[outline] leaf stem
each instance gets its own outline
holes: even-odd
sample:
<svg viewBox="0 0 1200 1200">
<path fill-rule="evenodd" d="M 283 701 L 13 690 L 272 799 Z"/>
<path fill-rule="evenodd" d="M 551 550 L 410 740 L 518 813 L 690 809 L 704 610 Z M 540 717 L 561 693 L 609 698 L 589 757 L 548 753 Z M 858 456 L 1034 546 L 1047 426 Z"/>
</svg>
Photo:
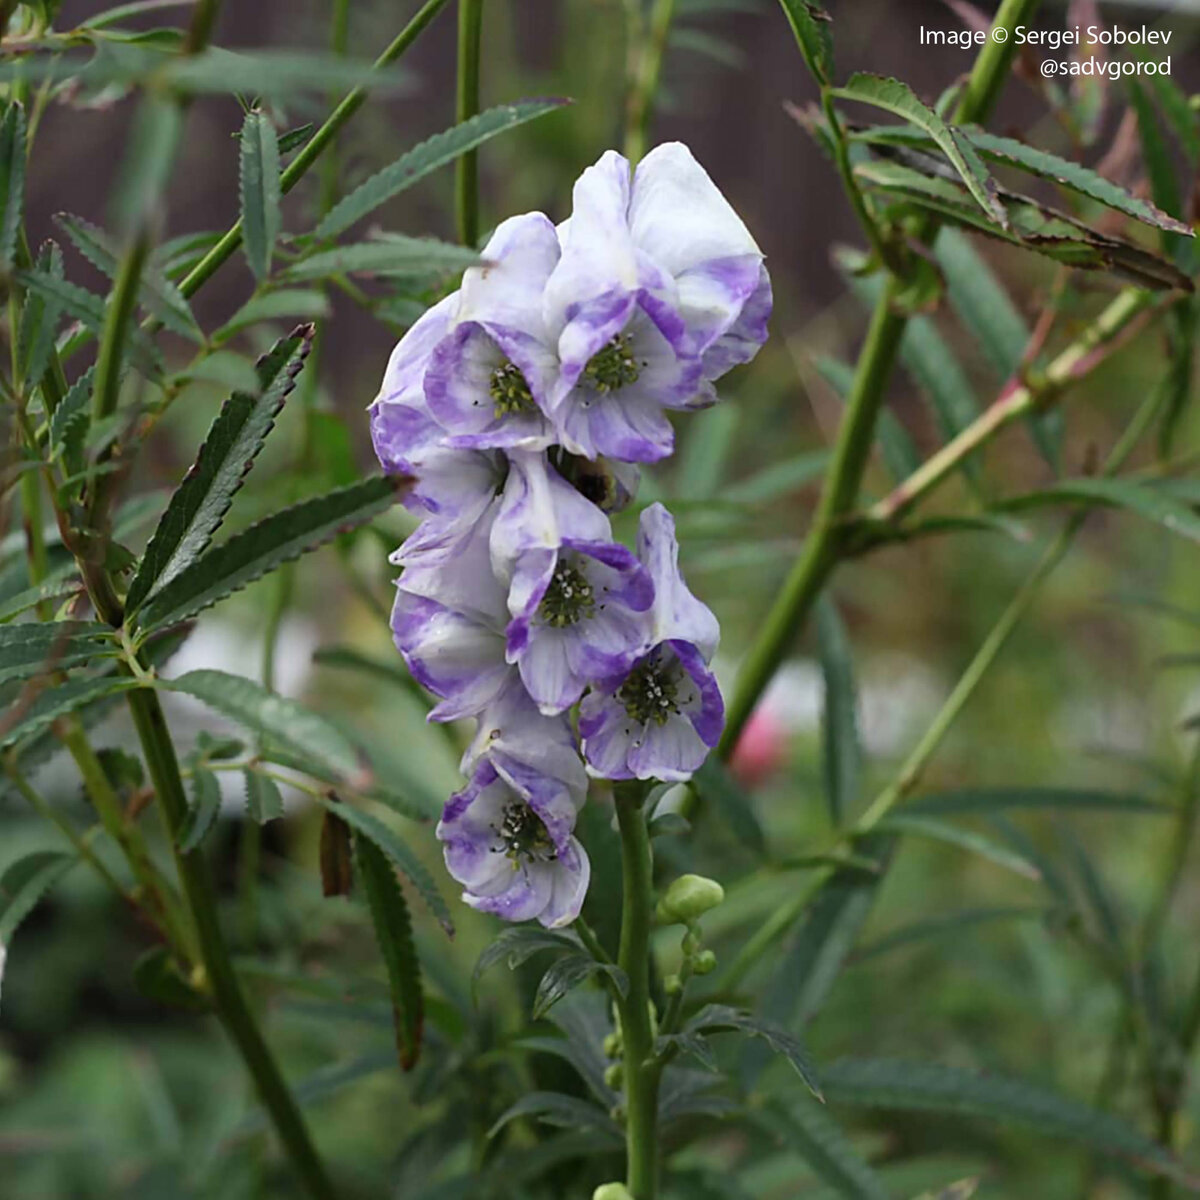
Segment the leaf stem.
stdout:
<svg viewBox="0 0 1200 1200">
<path fill-rule="evenodd" d="M 628 978 L 628 992 L 620 1007 L 623 1045 L 626 1113 L 627 1185 L 635 1200 L 656 1200 L 658 1175 L 657 1118 L 659 1065 L 655 1059 L 649 980 L 649 940 L 653 898 L 651 845 L 643 806 L 646 790 L 643 784 L 617 784 L 614 794 L 622 851 L 623 885 L 622 920 L 618 963 Z"/>
<path fill-rule="evenodd" d="M 631 164 L 636 164 L 646 152 L 652 118 L 660 82 L 663 62 L 675 8 L 675 0 L 655 0 L 648 28 L 644 35 L 637 31 L 642 44 L 635 60 L 627 104 L 624 151 Z M 631 23 L 630 32 L 635 32 Z"/>
<path fill-rule="evenodd" d="M 874 437 L 874 426 L 908 318 L 895 309 L 900 284 L 890 277 L 874 310 L 835 445 L 834 455 L 806 544 L 744 660 L 718 751 L 725 760 L 731 755 L 744 726 L 795 634 L 804 624 L 811 606 L 841 557 L 842 521 L 856 500 Z M 980 51 L 953 118 L 958 123 L 981 121 L 991 108 L 1006 77 L 1015 47 L 1011 35 L 1005 42 L 988 41 Z M 1039 0 L 1003 0 L 992 26 L 1012 31 L 1017 24 L 1028 22 Z M 937 221 L 930 219 L 921 232 L 927 242 L 936 236 Z"/>
<path fill-rule="evenodd" d="M 480 97 L 479 79 L 480 71 L 480 50 L 483 0 L 459 0 L 458 11 L 456 122 L 460 124 L 479 113 Z M 475 149 L 460 156 L 456 164 L 455 191 L 455 209 L 458 238 L 465 246 L 476 247 L 479 237 L 478 191 L 478 157 Z"/>
</svg>

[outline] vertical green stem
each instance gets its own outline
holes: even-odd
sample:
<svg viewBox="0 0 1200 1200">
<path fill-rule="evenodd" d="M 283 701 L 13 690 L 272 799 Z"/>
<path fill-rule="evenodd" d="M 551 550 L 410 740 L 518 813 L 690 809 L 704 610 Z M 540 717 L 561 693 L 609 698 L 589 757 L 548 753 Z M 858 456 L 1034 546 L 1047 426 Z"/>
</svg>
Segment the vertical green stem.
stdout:
<svg viewBox="0 0 1200 1200">
<path fill-rule="evenodd" d="M 187 853 L 178 850 L 179 835 L 187 813 L 187 802 L 173 743 L 157 694 L 149 688 L 128 692 L 128 702 L 151 777 L 159 799 L 175 853 L 178 870 L 196 926 L 201 956 L 218 1015 L 240 1052 L 287 1153 L 308 1194 L 315 1200 L 335 1200 L 335 1191 L 314 1148 L 301 1115 L 249 1009 L 233 969 L 218 919 L 215 894 L 206 859 L 199 848 Z"/>
<path fill-rule="evenodd" d="M 621 1007 L 626 1109 L 627 1185 L 635 1200 L 656 1200 L 658 1171 L 657 1130 L 658 1087 L 660 1068 L 654 1057 L 654 1035 L 651 1017 L 649 938 L 652 913 L 652 853 L 643 807 L 645 789 L 642 784 L 617 785 L 615 799 L 622 850 L 623 884 L 622 922 L 618 962 L 628 979 L 628 992 Z"/>
<path fill-rule="evenodd" d="M 627 105 L 625 144 L 625 154 L 631 163 L 636 163 L 646 152 L 654 107 L 660 81 L 663 62 L 675 7 L 675 0 L 655 0 L 649 23 L 649 29 L 643 34 L 640 20 L 636 27 L 631 23 L 629 33 L 640 42 L 634 54 L 632 45 L 629 58 L 634 75 L 630 82 Z"/>
<path fill-rule="evenodd" d="M 480 48 L 483 0 L 459 0 L 456 121 L 461 124 L 479 112 L 479 90 Z M 477 151 L 473 150 L 459 157 L 456 168 L 455 208 L 458 238 L 464 245 L 475 247 L 479 238 Z"/>
</svg>

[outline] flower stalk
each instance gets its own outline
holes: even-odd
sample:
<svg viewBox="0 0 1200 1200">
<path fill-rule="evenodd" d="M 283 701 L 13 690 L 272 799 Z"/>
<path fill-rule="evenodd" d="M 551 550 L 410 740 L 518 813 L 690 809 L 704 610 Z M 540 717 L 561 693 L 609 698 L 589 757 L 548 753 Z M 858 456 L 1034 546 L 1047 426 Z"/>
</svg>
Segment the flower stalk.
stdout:
<svg viewBox="0 0 1200 1200">
<path fill-rule="evenodd" d="M 483 0 L 459 0 L 456 122 L 461 123 L 478 114 L 480 102 L 479 75 Z M 464 245 L 474 247 L 479 240 L 478 188 L 478 151 L 472 150 L 460 156 L 456 165 L 455 208 L 458 237 Z"/>
</svg>

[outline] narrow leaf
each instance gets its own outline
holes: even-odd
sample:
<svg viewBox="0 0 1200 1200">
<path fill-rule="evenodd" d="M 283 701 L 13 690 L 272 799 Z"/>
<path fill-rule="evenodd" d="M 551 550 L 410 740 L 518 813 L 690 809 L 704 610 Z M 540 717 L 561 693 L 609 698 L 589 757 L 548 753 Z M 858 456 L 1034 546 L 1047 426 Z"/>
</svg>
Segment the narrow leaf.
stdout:
<svg viewBox="0 0 1200 1200">
<path fill-rule="evenodd" d="M 197 767 L 193 769 L 191 803 L 184 823 L 179 833 L 179 849 L 186 854 L 197 849 L 213 825 L 220 808 L 221 792 L 215 773 L 205 768 Z"/>
<path fill-rule="evenodd" d="M 253 680 L 216 670 L 202 669 L 189 672 L 175 679 L 160 681 L 158 686 L 166 690 L 187 694 L 197 698 L 249 730 L 295 749 L 298 754 L 320 761 L 344 779 L 351 779 L 361 773 L 359 753 L 354 746 L 336 726 L 299 703 L 269 691 Z"/>
<path fill-rule="evenodd" d="M 511 971 L 517 968 L 535 954 L 547 950 L 577 954 L 583 946 L 574 935 L 563 931 L 549 930 L 533 926 L 517 926 L 504 929 L 482 953 L 476 963 L 472 976 L 472 990 L 476 988 L 482 975 L 493 966 L 503 960 Z"/>
<path fill-rule="evenodd" d="M 48 367 L 63 306 L 58 300 L 34 289 L 26 291 L 20 314 L 18 338 L 18 360 L 20 374 L 30 388 L 40 384 Z M 60 282 L 64 276 L 62 253 L 57 243 L 49 239 L 41 246 L 34 268 L 38 274 Z"/>
<path fill-rule="evenodd" d="M 265 824 L 284 815 L 284 804 L 282 795 L 275 780 L 259 771 L 247 769 L 244 773 L 247 809 L 249 817 L 260 825 Z"/>
<path fill-rule="evenodd" d="M 293 264 L 286 272 L 286 278 L 295 281 L 321 279 L 340 274 L 362 272 L 378 275 L 399 273 L 409 275 L 453 273 L 478 264 L 482 261 L 474 250 L 431 239 L 391 235 L 376 241 L 350 244 L 312 255 Z"/>
<path fill-rule="evenodd" d="M 984 815 L 1016 809 L 1039 810 L 1085 810 L 1155 814 L 1165 814 L 1171 811 L 1170 806 L 1136 795 L 1104 790 L 1030 787 L 982 788 L 948 791 L 919 797 L 905 803 L 899 811 L 908 816 Z"/>
<path fill-rule="evenodd" d="M 371 840 L 416 889 L 431 911 L 448 934 L 453 936 L 454 928 L 449 910 L 429 872 L 413 852 L 394 831 L 373 816 L 329 796 L 321 800 L 325 808 L 335 813 L 358 834 Z"/>
<path fill-rule="evenodd" d="M 26 120 L 23 105 L 13 100 L 8 105 L 0 125 L 0 269 L 11 270 L 16 258 L 18 239 L 23 217 L 26 160 Z"/>
<path fill-rule="evenodd" d="M 84 450 L 90 425 L 94 367 L 90 367 L 71 386 L 55 410 L 50 425 L 50 457 L 61 456 L 69 472 L 76 473 L 84 469 Z"/>
<path fill-rule="evenodd" d="M 261 111 L 255 110 L 247 113 L 241 130 L 239 182 L 244 252 L 249 265 L 256 278 L 261 281 L 269 275 L 272 255 L 280 227 L 280 176 L 279 147 L 275 129 L 269 118 Z"/>
<path fill-rule="evenodd" d="M 732 1030 L 761 1039 L 773 1050 L 785 1058 L 796 1071 L 815 1097 L 823 1099 L 814 1068 L 800 1040 L 785 1030 L 739 1010 L 727 1006 L 711 1004 L 706 1006 L 686 1024 L 686 1031 L 708 1033 Z"/>
<path fill-rule="evenodd" d="M 354 836 L 355 861 L 359 883 L 371 917 L 376 939 L 386 966 L 390 986 L 397 1047 L 401 1068 L 406 1071 L 411 1070 L 418 1060 L 423 1029 L 424 1007 L 419 962 L 413 940 L 409 908 L 388 859 L 369 837 L 359 833 Z"/>
<path fill-rule="evenodd" d="M 1027 859 L 1009 850 L 981 834 L 925 816 L 900 813 L 889 817 L 878 826 L 880 832 L 922 837 L 958 847 L 1031 880 L 1040 881 L 1042 872 Z"/>
<path fill-rule="evenodd" d="M 420 179 L 487 141 L 498 134 L 563 106 L 567 101 L 560 99 L 523 100 L 489 109 L 454 127 L 426 140 L 374 175 L 338 203 L 318 224 L 314 235 L 319 239 L 333 238 Z"/>
<path fill-rule="evenodd" d="M 8 864 L 0 878 L 0 957 L 7 947 L 19 926 L 46 892 L 68 872 L 77 860 L 72 855 L 49 851 L 37 851 Z"/>
<path fill-rule="evenodd" d="M 314 329 L 303 325 L 275 345 L 257 364 L 261 393 L 257 398 L 238 392 L 227 401 L 211 427 L 196 460 L 172 498 L 149 543 L 127 596 L 127 611 L 131 616 L 149 598 L 166 586 L 202 554 L 225 515 L 293 386 L 310 348 Z"/>
<path fill-rule="evenodd" d="M 826 594 L 818 603 L 816 617 L 819 653 L 824 686 L 824 700 L 822 712 L 822 770 L 832 824 L 838 829 L 857 800 L 862 758 L 857 715 L 857 695 L 849 640 L 834 602 Z"/>
<path fill-rule="evenodd" d="M 0 718 L 0 750 L 6 749 L 21 740 L 47 729 L 55 720 L 96 700 L 141 686 L 137 680 L 124 677 L 100 677 L 75 679 L 40 690 L 29 703 L 15 702 Z"/>
<path fill-rule="evenodd" d="M 753 806 L 753 802 L 714 755 L 710 757 L 692 778 L 691 785 L 698 795 L 715 809 L 737 839 L 751 851 L 761 854 L 765 849 L 765 836 Z"/>
<path fill-rule="evenodd" d="M 270 516 L 208 552 L 184 569 L 146 603 L 139 616 L 139 626 L 145 631 L 187 619 L 287 562 L 315 549 L 332 538 L 369 521 L 395 504 L 399 490 L 408 482 L 401 477 L 380 476 L 316 497 Z"/>
<path fill-rule="evenodd" d="M 283 319 L 298 319 L 314 321 L 327 317 L 330 311 L 328 299 L 323 292 L 313 289 L 294 289 L 283 288 L 254 295 L 232 316 L 228 322 L 217 331 L 213 339 L 217 343 L 223 343 L 240 330 L 259 321 Z"/>
<path fill-rule="evenodd" d="M 829 18 L 820 5 L 810 0 L 780 0 L 802 55 L 809 70 L 820 85 L 827 85 L 833 80 L 833 48 L 829 28 Z"/>
<path fill-rule="evenodd" d="M 611 964 L 598 962 L 588 954 L 572 953 L 558 959 L 546 971 L 539 982 L 534 998 L 532 1017 L 536 1020 L 544 1016 L 557 1002 L 587 979 L 598 974 L 604 974 L 610 977 L 622 995 L 627 995 L 628 981 L 623 971 Z"/>
<path fill-rule="evenodd" d="M 905 119 L 925 132 L 937 145 L 949 160 L 982 210 L 1004 229 L 1008 227 L 1007 213 L 997 199 L 995 185 L 975 150 L 962 132 L 946 125 L 936 113 L 921 102 L 907 85 L 898 80 L 860 72 L 853 75 L 844 87 L 833 89 L 833 94 L 842 98 L 862 102 L 881 108 Z"/>
</svg>

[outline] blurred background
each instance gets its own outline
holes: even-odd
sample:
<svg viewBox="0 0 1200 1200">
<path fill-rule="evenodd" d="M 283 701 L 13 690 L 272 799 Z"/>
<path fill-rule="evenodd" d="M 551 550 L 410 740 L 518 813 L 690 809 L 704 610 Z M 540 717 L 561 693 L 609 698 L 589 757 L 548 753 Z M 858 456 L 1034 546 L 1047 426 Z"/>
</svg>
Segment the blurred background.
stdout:
<svg viewBox="0 0 1200 1200">
<path fill-rule="evenodd" d="M 832 168 L 784 104 L 808 105 L 816 94 L 774 0 L 679 0 L 652 140 L 687 141 L 767 252 L 777 298 L 771 340 L 755 362 L 725 379 L 722 405 L 680 426 L 680 453 L 644 484 L 678 511 L 687 578 L 722 621 L 725 690 L 802 540 L 840 405 L 838 382 L 857 350 L 869 296 L 837 267 L 836 247 L 860 241 Z M 447 1123 L 483 1130 L 522 1087 L 510 1044 L 527 1029 L 527 980 L 500 969 L 488 976 L 480 1010 L 470 999 L 470 967 L 495 930 L 457 903 L 428 828 L 411 830 L 460 923 L 453 944 L 415 903 L 432 1007 L 424 1067 L 407 1079 L 395 1068 L 380 966 L 366 919 L 348 901 L 321 899 L 316 820 L 299 795 L 247 863 L 240 797 L 232 793 L 215 841 L 230 929 L 290 1078 L 299 1081 L 318 1140 L 361 1196 L 473 1195 L 431 1189 L 478 1166 L 469 1140 L 451 1154 L 428 1132 Z M 0 1007 L 0 1198 L 78 1200 L 118 1196 L 289 1196 L 237 1060 L 215 1024 L 139 996 L 130 973 L 149 936 L 81 870 L 25 923 L 9 954 Z M 1095 957 L 1066 924 L 1040 870 L 916 838 L 908 840 L 877 896 L 857 952 L 806 1035 L 818 1062 L 843 1054 L 900 1056 L 1020 1073 L 1092 1102 L 1102 1084 L 1121 1001 Z M 1130 516 L 1094 515 L 931 766 L 927 787 L 1093 786 L 1173 800 L 1192 743 L 1181 722 L 1199 709 L 1200 573 L 1194 547 Z M 424 729 L 421 699 L 404 685 L 387 627 L 390 545 L 364 536 L 301 562 L 284 583 L 267 579 L 206 616 L 167 673 L 210 665 L 260 678 L 269 614 L 281 615 L 272 682 L 353 727 L 375 750 L 377 769 L 436 804 L 458 785 L 455 746 Z M 839 570 L 833 590 L 853 647 L 868 800 L 918 738 L 1061 519 L 1039 513 L 1009 532 L 946 537 L 871 553 Z M 480 153 L 484 225 L 533 207 L 564 218 L 574 177 L 621 137 L 625 55 L 621 0 L 488 0 L 483 45 L 483 105 L 538 95 L 571 96 L 573 105 L 487 144 Z M 380 320 L 333 292 L 313 365 L 235 513 L 242 523 L 294 498 L 296 481 L 342 480 L 373 469 L 365 412 L 405 318 L 401 301 Z M 852 1116 L 864 1150 L 896 1167 L 897 1196 L 981 1172 L 981 1196 L 1143 1195 L 1130 1180 L 1094 1176 L 1083 1154 L 1029 1134 L 868 1112 Z M 823 685 L 811 639 L 802 640 L 766 698 L 736 762 L 778 863 L 812 849 L 826 833 L 818 758 Z M 401 93 L 372 100 L 348 128 L 330 171 L 315 173 L 285 201 L 285 230 L 308 230 L 323 187 L 344 193 L 406 148 L 453 123 L 455 28 L 447 11 L 407 56 Z M 101 93 L 87 109 L 49 108 L 27 182 L 30 241 L 52 235 L 62 209 L 105 225 L 133 102 Z M 1094 888 L 1124 937 L 1148 904 L 1171 848 L 1173 826 L 1153 816 L 1086 814 L 1018 818 L 1031 850 L 1078 851 L 1088 868 L 1065 886 Z M 839 76 L 860 68 L 899 76 L 930 102 L 971 66 L 971 51 L 918 44 L 920 28 L 961 29 L 973 11 L 960 2 L 832 0 Z M 1119 83 L 1081 97 L 1082 128 L 1053 117 L 1032 73 L 1019 68 L 989 126 L 1074 157 L 1143 192 L 1143 163 L 1118 138 L 1128 101 Z M 206 97 L 193 104 L 170 195 L 166 236 L 227 227 L 237 215 L 237 103 Z M 1163 368 L 1163 337 L 1155 330 L 1134 339 L 1063 402 L 1063 471 L 1076 475 L 1107 451 Z M 713 928 L 720 955 L 797 886 L 794 874 L 765 872 L 717 816 L 664 854 L 727 882 L 733 901 Z M 1074 279 L 1064 295 L 1053 262 L 975 242 L 1029 325 L 1052 297 L 1061 310 L 1052 345 L 1067 338 L 1117 286 L 1105 278 Z M 1010 494 L 1051 478 L 1024 424 L 1013 426 L 931 501 L 931 512 L 953 512 L 972 496 Z M 214 41 L 228 47 L 323 48 L 329 39 L 325 3 L 226 5 Z M 213 385 L 196 385 L 175 405 L 131 489 L 152 496 L 176 484 L 222 397 Z M 1174 79 L 1188 94 L 1200 87 L 1200 5 L 1101 4 L 1104 21 L 1171 28 Z M 1004 382 L 945 305 L 920 326 L 953 350 L 962 404 L 981 410 Z M 380 211 L 382 228 L 453 239 L 451 173 L 444 170 Z M 906 357 L 889 390 L 890 413 L 923 457 L 944 437 L 914 358 Z M 1200 878 L 1189 872 L 1168 935 L 1168 988 L 1192 978 L 1200 942 Z M 742 1186 L 755 1197 L 824 1195 L 793 1154 L 755 1149 Z M 414 4 L 360 0 L 352 6 L 349 53 L 369 59 L 392 38 Z M 205 329 L 226 321 L 254 287 L 239 257 L 196 300 Z M 0 865 L 52 837 L 8 795 L 0 801 Z M 49 761 L 39 779 L 56 803 L 81 814 L 85 802 L 69 762 Z M 169 713 L 182 741 L 221 731 L 208 711 L 176 704 Z M 282 130 L 322 116 L 329 104 L 312 100 L 275 113 Z M 68 248 L 67 277 L 101 291 L 104 279 Z M 129 730 L 115 717 L 97 734 L 97 745 L 130 746 Z M 103 6 L 67 0 L 57 26 L 84 21 Z M 891 481 L 882 454 L 867 477 L 868 496 L 883 495 Z M 1175 445 L 1194 455 L 1198 418 L 1189 407 Z M 289 324 L 255 327 L 243 349 L 258 351 Z M 759 996 L 778 983 L 770 963 L 746 987 Z M 969 910 L 984 914 L 932 933 L 928 924 Z M 1040 24 L 1061 29 L 1064 7 L 1045 4 Z M 1121 1109 L 1130 1096 L 1111 1080 L 1102 1101 Z M 710 1152 L 736 1159 L 747 1147 L 717 1140 Z M 564 1182 L 566 1197 L 607 1176 Z"/>
</svg>

